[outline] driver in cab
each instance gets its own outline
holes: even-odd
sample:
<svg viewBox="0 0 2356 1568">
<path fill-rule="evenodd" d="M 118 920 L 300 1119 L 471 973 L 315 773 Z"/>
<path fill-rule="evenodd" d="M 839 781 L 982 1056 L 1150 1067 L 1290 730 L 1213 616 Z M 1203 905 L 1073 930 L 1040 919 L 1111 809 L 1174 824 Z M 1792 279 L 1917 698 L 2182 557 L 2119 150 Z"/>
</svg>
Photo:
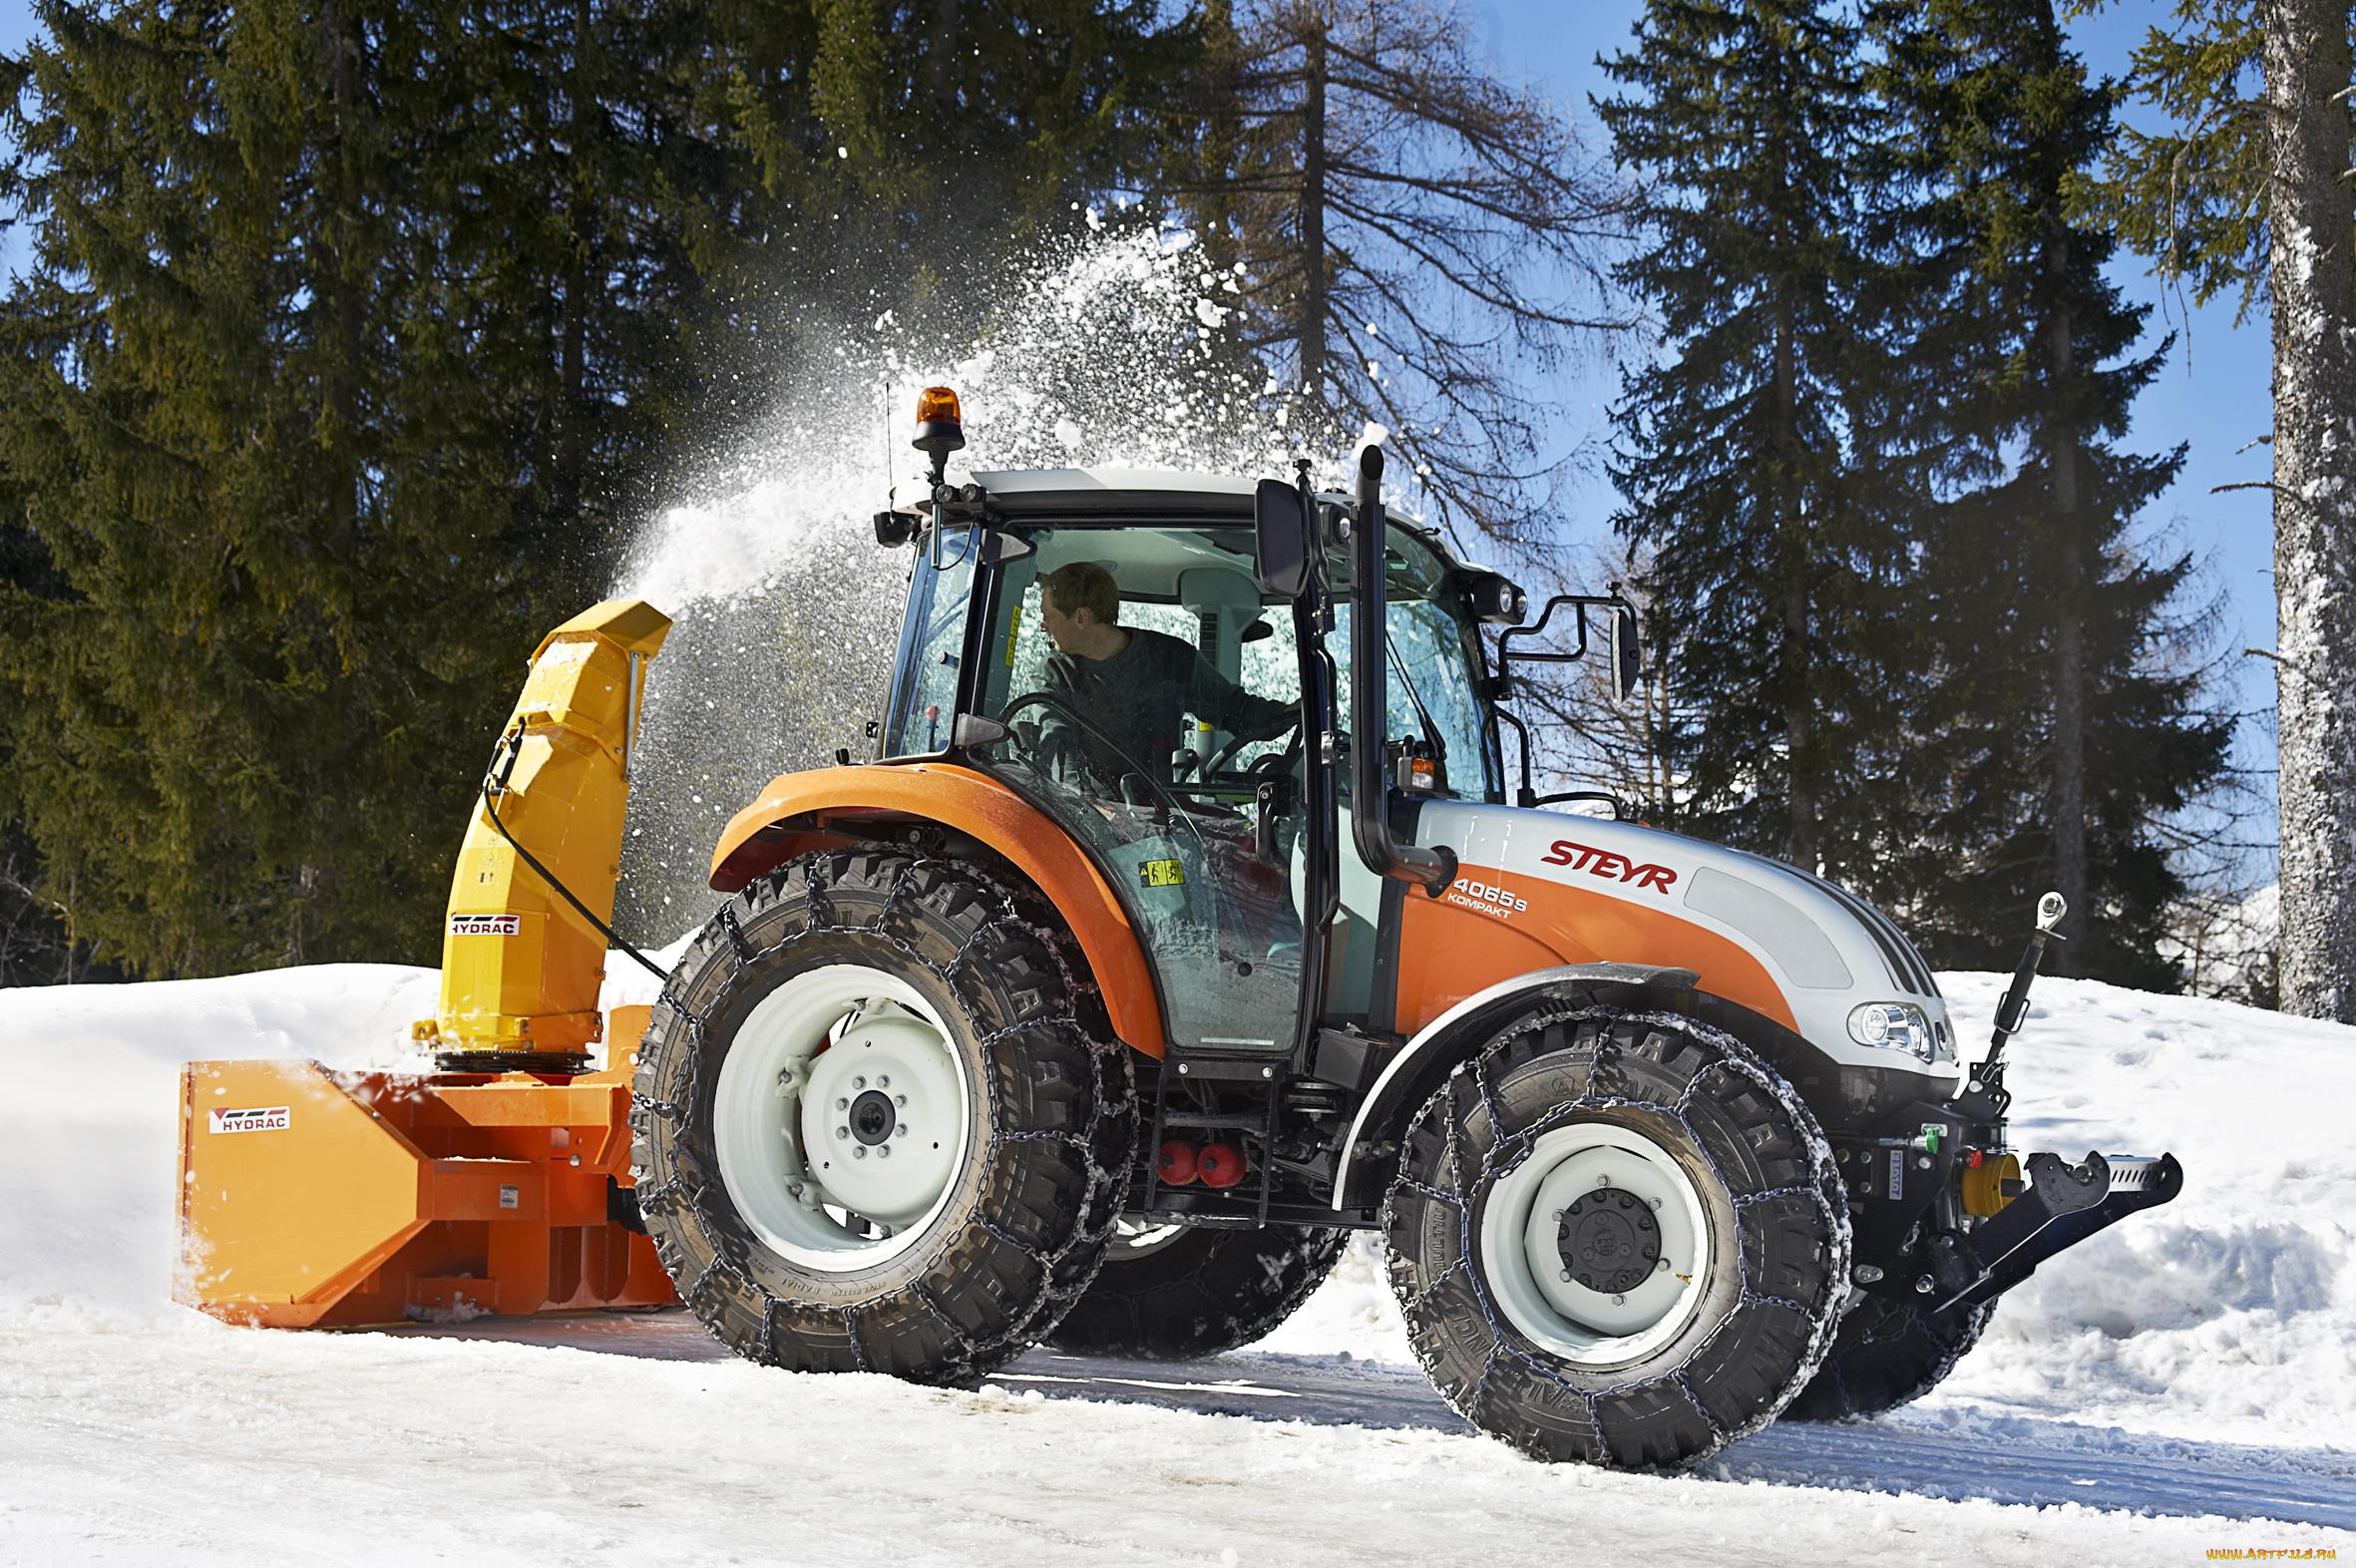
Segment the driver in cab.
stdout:
<svg viewBox="0 0 2356 1568">
<path fill-rule="evenodd" d="M 1296 719 L 1293 704 L 1255 695 L 1227 678 L 1185 640 L 1152 630 L 1120 626 L 1118 588 L 1109 573 L 1092 563 L 1073 563 L 1040 576 L 1042 623 L 1054 650 L 1045 660 L 1045 686 L 1092 728 L 1075 726 L 1051 710 L 1042 724 L 1042 738 L 1107 783 L 1145 767 L 1156 785 L 1170 783 L 1172 758 L 1181 743 L 1183 715 L 1190 714 L 1245 741 L 1282 734 Z"/>
</svg>

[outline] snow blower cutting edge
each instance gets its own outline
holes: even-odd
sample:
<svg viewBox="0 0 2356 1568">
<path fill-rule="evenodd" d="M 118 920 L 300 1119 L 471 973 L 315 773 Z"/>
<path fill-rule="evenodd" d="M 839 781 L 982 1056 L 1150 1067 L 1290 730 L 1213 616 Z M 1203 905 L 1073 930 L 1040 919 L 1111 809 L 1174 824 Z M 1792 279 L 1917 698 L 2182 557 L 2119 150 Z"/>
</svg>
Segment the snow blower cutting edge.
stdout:
<svg viewBox="0 0 2356 1568">
<path fill-rule="evenodd" d="M 936 387 L 919 404 L 924 502 L 876 515 L 876 542 L 906 561 L 908 603 L 873 760 L 778 777 L 720 835 L 709 884 L 727 900 L 682 956 L 643 1025 L 616 1014 L 602 1071 L 587 1071 L 640 670 L 665 624 L 642 604 L 601 605 L 543 647 L 454 879 L 435 1077 L 338 1079 L 300 1065 L 196 1063 L 188 1073 L 183 1155 L 194 1303 L 264 1323 L 359 1323 L 473 1305 L 506 1313 L 648 1302 L 678 1293 L 716 1339 L 766 1365 L 971 1381 L 1038 1344 L 1173 1360 L 1225 1351 L 1263 1335 L 1316 1290 L 1353 1229 L 1377 1232 L 1415 1356 L 1456 1410 L 1531 1455 L 1622 1465 L 1687 1463 L 1773 1419 L 1873 1414 L 1927 1390 L 1971 1348 L 1999 1297 L 2060 1251 L 2181 1187 L 2175 1160 L 2014 1152 L 2002 1054 L 2061 911 L 2046 905 L 1984 1062 L 1966 1071 L 1931 971 L 1887 917 L 1808 872 L 1648 827 L 1624 801 L 1605 818 L 1545 812 L 1510 702 L 1530 664 L 1592 658 L 1624 698 L 1642 661 L 1635 610 L 1620 593 L 1556 595 L 1532 622 L 1521 589 L 1382 503 L 1380 450 L 1364 453 L 1352 494 L 1285 480 L 1081 470 L 947 474 L 965 440 L 956 394 Z"/>
</svg>

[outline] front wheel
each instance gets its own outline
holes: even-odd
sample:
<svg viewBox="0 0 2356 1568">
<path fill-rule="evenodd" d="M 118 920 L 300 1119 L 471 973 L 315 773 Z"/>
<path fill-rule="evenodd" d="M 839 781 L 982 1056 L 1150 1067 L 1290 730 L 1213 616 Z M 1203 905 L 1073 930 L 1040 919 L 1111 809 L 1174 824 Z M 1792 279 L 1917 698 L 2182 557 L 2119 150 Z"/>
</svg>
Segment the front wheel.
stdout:
<svg viewBox="0 0 2356 1568">
<path fill-rule="evenodd" d="M 1050 1329 L 1091 1278 L 1122 1205 L 1133 1152 L 1135 1102 L 1126 1047 L 1090 1038 L 1075 1009 L 1075 983 L 1055 946 L 1018 914 L 1018 895 L 974 867 L 885 852 L 833 852 L 801 858 L 754 882 L 711 921 L 668 981 L 639 1049 L 631 1118 L 638 1198 L 649 1234 L 682 1299 L 714 1336 L 747 1358 L 798 1371 L 878 1371 L 926 1382 L 964 1379 L 1004 1364 Z"/>
<path fill-rule="evenodd" d="M 1847 1278 L 1849 1236 L 1844 1197 L 1828 1147 L 1806 1107 L 1774 1071 L 1734 1037 L 1688 1018 L 1596 1008 L 1535 1016 L 1510 1028 L 1454 1074 L 1410 1122 L 1383 1215 L 1391 1282 L 1423 1370 L 1458 1413 L 1534 1457 L 1630 1467 L 1690 1463 L 1767 1424 L 1813 1372 L 1829 1344 Z"/>
</svg>

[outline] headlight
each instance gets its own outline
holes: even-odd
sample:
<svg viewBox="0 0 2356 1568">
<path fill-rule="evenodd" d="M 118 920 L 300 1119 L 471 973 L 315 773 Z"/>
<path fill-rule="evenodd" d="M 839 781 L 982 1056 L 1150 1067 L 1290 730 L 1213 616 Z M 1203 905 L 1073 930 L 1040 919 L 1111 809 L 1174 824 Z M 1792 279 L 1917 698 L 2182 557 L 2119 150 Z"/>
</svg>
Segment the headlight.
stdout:
<svg viewBox="0 0 2356 1568">
<path fill-rule="evenodd" d="M 1860 1044 L 1908 1051 L 1926 1062 L 1934 1059 L 1936 1047 L 1933 1031 L 1925 1012 L 1915 1005 L 1895 1002 L 1873 1002 L 1857 1006 L 1848 1014 L 1847 1025 L 1851 1037 Z"/>
</svg>

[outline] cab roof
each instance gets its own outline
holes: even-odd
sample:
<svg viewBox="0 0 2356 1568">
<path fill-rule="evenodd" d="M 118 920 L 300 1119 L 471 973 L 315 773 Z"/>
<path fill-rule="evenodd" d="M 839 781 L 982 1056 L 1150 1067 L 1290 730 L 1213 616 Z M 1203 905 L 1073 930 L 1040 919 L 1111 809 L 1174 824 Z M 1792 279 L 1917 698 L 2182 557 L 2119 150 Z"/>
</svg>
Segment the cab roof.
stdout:
<svg viewBox="0 0 2356 1568">
<path fill-rule="evenodd" d="M 1250 522 L 1260 476 L 1110 467 L 976 471 L 963 476 L 982 486 L 997 509 L 1017 520 L 1028 517 L 1088 520 L 1073 514 L 1094 514 L 1107 522 L 1190 521 Z M 1414 515 L 1391 508 L 1389 520 L 1415 532 L 1455 567 L 1465 567 L 1437 531 Z M 1343 492 L 1324 492 L 1319 499 L 1347 506 L 1353 499 Z M 922 502 L 900 509 L 921 514 Z"/>
</svg>

